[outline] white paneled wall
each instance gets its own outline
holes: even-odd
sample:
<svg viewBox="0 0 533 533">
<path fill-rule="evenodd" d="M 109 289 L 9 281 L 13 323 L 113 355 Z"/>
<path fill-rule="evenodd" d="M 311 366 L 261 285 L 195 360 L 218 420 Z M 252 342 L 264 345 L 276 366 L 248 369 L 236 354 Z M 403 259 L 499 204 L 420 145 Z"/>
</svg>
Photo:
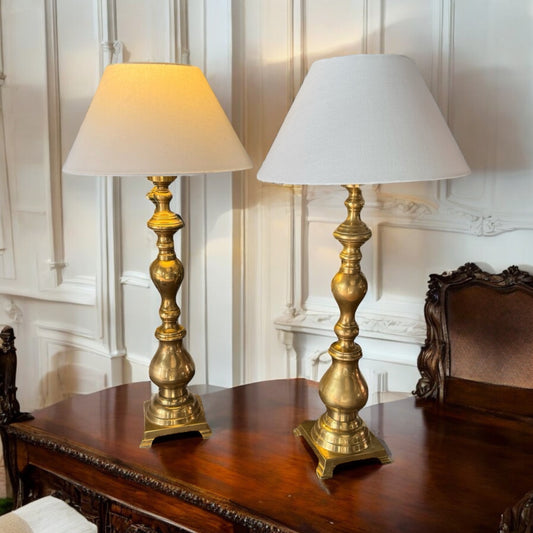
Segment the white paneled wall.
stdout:
<svg viewBox="0 0 533 533">
<path fill-rule="evenodd" d="M 197 364 L 196 382 L 227 386 L 255 380 L 300 376 L 318 379 L 329 363 L 327 351 L 338 312 L 329 291 L 330 280 L 338 268 L 339 246 L 331 234 L 345 216 L 342 188 L 281 187 L 257 182 L 256 173 L 311 63 L 318 58 L 357 53 L 399 53 L 413 57 L 448 121 L 473 171 L 472 176 L 448 182 L 366 187 L 364 217 L 374 236 L 363 248 L 363 266 L 370 289 L 357 314 L 364 357 L 361 366 L 373 393 L 383 390 L 411 391 L 417 379 L 416 357 L 424 338 L 423 303 L 429 273 L 452 269 L 470 260 L 496 272 L 514 263 L 532 271 L 533 190 L 533 0 L 0 0 L 1 18 L 0 93 L 0 322 L 14 325 L 19 349 L 19 395 L 26 409 L 121 382 L 147 379 L 148 365 L 155 348 L 159 298 L 148 276 L 148 267 L 156 253 L 154 234 L 145 226 L 153 206 L 144 198 L 150 184 L 144 179 L 112 177 L 79 177 L 62 174 L 61 167 L 106 64 L 121 61 L 170 61 L 200 65 L 254 160 L 255 168 L 247 173 L 180 178 L 173 187 L 173 208 L 185 218 L 186 226 L 176 239 L 187 272 L 180 296 L 188 348 Z"/>
<path fill-rule="evenodd" d="M 470 260 L 495 271 L 514 263 L 531 270 L 533 253 L 527 243 L 532 237 L 530 191 L 533 182 L 531 154 L 533 94 L 532 69 L 533 2 L 427 0 L 349 1 L 326 2 L 317 0 L 238 2 L 242 30 L 238 33 L 241 58 L 243 102 L 246 146 L 259 166 L 310 63 L 318 58 L 355 53 L 398 53 L 413 57 L 451 126 L 474 172 L 470 177 L 449 182 L 409 184 L 365 188 L 366 205 L 363 215 L 374 236 L 363 248 L 363 268 L 369 282 L 369 292 L 357 313 L 364 356 L 361 365 L 373 393 L 383 389 L 411 391 L 417 378 L 416 357 L 425 335 L 423 304 L 429 273 L 453 269 Z M 329 291 L 329 281 L 338 268 L 339 245 L 331 234 L 345 216 L 342 188 L 283 188 L 254 182 L 253 173 L 245 185 L 247 272 L 245 291 L 247 304 L 246 380 L 287 376 L 319 377 L 329 362 L 326 352 L 338 313 Z M 257 257 L 250 254 L 261 240 Z"/>
</svg>

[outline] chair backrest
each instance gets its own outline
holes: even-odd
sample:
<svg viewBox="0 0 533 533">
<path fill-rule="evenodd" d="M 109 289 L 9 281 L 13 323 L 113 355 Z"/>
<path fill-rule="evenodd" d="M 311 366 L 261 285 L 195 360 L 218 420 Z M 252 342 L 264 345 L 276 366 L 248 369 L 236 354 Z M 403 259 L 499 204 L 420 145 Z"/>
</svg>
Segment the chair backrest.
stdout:
<svg viewBox="0 0 533 533">
<path fill-rule="evenodd" d="M 16 396 L 16 380 L 17 358 L 15 344 L 15 338 L 13 328 L 9 326 L 4 326 L 0 332 L 0 425 L 7 424 L 14 422 L 31 419 L 33 417 L 29 414 L 20 412 L 20 406 Z"/>
<path fill-rule="evenodd" d="M 427 337 L 418 359 L 418 367 L 421 374 L 415 393 L 419 398 L 434 398 L 446 403 L 467 406 L 507 414 L 529 417 L 533 417 L 533 276 L 512 266 L 500 274 L 491 274 L 483 271 L 474 263 L 468 263 L 453 272 L 430 276 L 425 308 Z"/>
</svg>

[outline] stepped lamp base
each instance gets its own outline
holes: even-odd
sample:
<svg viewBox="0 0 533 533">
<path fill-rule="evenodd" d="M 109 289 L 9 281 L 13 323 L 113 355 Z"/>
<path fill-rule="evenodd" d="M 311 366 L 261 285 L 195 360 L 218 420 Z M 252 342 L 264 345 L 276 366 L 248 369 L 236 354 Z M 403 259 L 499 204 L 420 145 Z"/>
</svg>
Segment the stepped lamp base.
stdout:
<svg viewBox="0 0 533 533">
<path fill-rule="evenodd" d="M 353 453 L 343 454 L 328 451 L 315 443 L 311 435 L 312 429 L 316 421 L 314 420 L 308 420 L 300 424 L 294 431 L 294 435 L 303 437 L 312 450 L 318 458 L 318 464 L 316 470 L 317 476 L 321 479 L 328 479 L 332 477 L 334 468 L 341 464 L 371 459 L 377 459 L 383 464 L 387 464 L 392 462 L 389 452 L 378 438 L 370 432 L 368 433 L 369 441 L 369 446 L 363 450 Z"/>
<path fill-rule="evenodd" d="M 144 402 L 144 431 L 143 438 L 139 448 L 150 448 L 154 440 L 158 437 L 173 435 L 182 433 L 199 432 L 204 440 L 211 436 L 212 431 L 206 421 L 202 403 L 200 397 L 194 395 L 199 407 L 199 411 L 192 421 L 182 422 L 173 422 L 163 425 L 156 424 L 149 420 L 147 413 L 151 403 L 151 399 Z"/>
</svg>

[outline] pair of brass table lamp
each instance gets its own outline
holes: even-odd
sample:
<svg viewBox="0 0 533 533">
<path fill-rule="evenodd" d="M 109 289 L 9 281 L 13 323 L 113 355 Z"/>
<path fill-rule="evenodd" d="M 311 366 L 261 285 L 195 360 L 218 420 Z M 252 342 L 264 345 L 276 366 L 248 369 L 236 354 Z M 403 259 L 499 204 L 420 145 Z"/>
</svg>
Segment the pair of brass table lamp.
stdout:
<svg viewBox="0 0 533 533">
<path fill-rule="evenodd" d="M 368 458 L 391 462 L 385 446 L 371 432 L 358 414 L 368 399 L 367 385 L 357 365 L 362 353 L 355 340 L 359 330 L 354 315 L 368 288 L 360 267 L 361 247 L 372 234 L 359 215 L 364 204 L 360 184 L 442 179 L 466 175 L 470 171 L 437 106 L 412 60 L 399 55 L 356 55 L 319 60 L 313 64 L 257 176 L 260 180 L 273 183 L 315 185 L 345 185 L 347 217 L 333 234 L 343 246 L 340 267 L 331 284 L 341 315 L 334 329 L 337 339 L 328 349 L 333 362 L 320 381 L 319 394 L 327 410 L 317 421 L 303 421 L 294 432 L 304 437 L 318 458 L 317 476 L 330 478 L 336 465 Z M 147 196 L 156 206 L 148 225 L 157 235 L 158 256 L 150 266 L 150 275 L 161 296 L 160 314 L 161 324 L 154 333 L 160 344 L 151 362 L 149 376 L 159 390 L 145 404 L 145 432 L 140 447 L 149 447 L 158 436 L 195 431 L 207 438 L 211 433 L 200 398 L 186 388 L 194 374 L 194 361 L 183 345 L 185 330 L 179 323 L 180 310 L 175 299 L 183 278 L 183 266 L 175 254 L 173 236 L 183 225 L 182 219 L 170 210 L 170 184 L 179 176 L 250 169 L 253 165 L 199 68 L 185 65 L 148 63 L 108 65 L 63 168 L 66 173 L 101 176 L 147 176 L 154 186 Z"/>
</svg>

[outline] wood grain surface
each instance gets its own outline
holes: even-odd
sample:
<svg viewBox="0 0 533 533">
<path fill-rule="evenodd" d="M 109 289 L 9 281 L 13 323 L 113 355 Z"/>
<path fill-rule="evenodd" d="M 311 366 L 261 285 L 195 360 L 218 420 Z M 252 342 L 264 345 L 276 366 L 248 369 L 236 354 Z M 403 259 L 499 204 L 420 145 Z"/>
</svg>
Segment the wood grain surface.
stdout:
<svg viewBox="0 0 533 533">
<path fill-rule="evenodd" d="M 533 427 L 527 423 L 413 398 L 366 407 L 361 414 L 374 433 L 385 441 L 394 461 L 389 465 L 355 463 L 337 468 L 332 479 L 319 481 L 315 473 L 316 459 L 301 438 L 294 437 L 292 431 L 303 419 L 316 418 L 323 410 L 315 383 L 301 379 L 260 382 L 203 395 L 203 402 L 213 434 L 207 441 L 190 434 L 156 441 L 151 449 L 139 449 L 143 431 L 142 402 L 150 396 L 148 382 L 119 386 L 86 396 L 79 396 L 35 412 L 35 420 L 9 425 L 9 438 L 17 443 L 18 470 L 28 473 L 33 468 L 64 478 L 137 510 L 154 515 L 194 531 L 212 531 L 395 532 L 439 533 L 497 531 L 501 513 L 531 488 L 533 467 Z"/>
</svg>

